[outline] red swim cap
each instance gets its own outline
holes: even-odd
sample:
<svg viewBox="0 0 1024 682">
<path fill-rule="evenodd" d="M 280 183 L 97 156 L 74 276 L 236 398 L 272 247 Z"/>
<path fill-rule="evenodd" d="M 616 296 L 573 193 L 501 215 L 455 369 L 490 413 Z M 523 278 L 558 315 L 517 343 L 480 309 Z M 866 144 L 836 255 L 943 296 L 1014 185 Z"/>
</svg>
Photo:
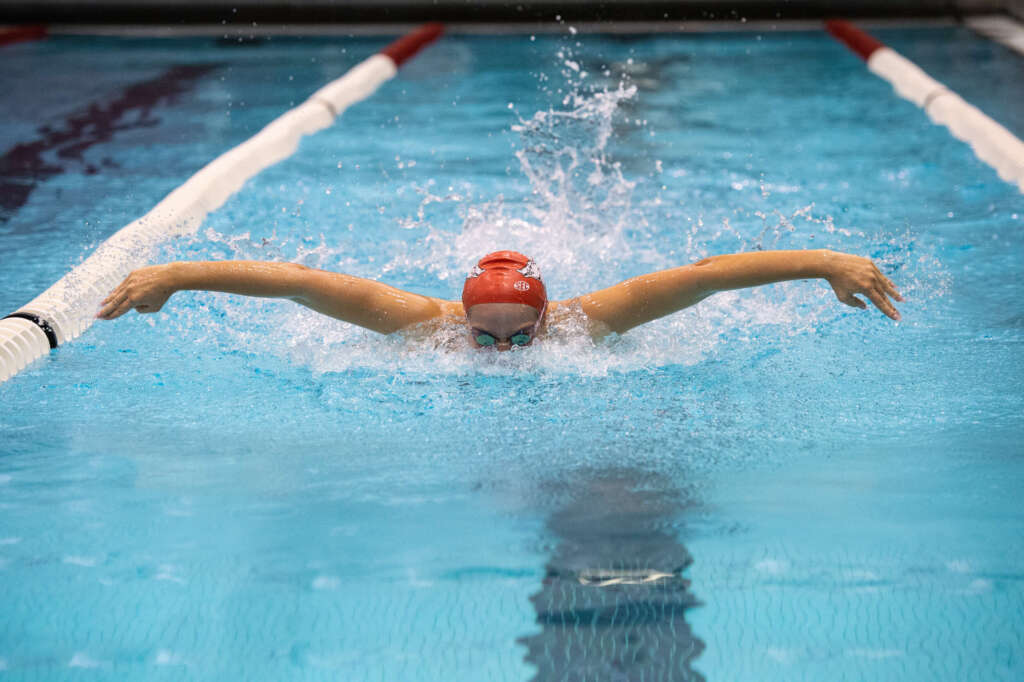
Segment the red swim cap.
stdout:
<svg viewBox="0 0 1024 682">
<path fill-rule="evenodd" d="M 465 311 L 475 305 L 483 303 L 519 303 L 529 305 L 543 314 L 547 301 L 546 289 L 542 281 L 539 268 L 534 261 L 517 252 L 511 251 L 499 251 L 484 256 L 468 275 L 463 288 L 462 300 Z"/>
</svg>

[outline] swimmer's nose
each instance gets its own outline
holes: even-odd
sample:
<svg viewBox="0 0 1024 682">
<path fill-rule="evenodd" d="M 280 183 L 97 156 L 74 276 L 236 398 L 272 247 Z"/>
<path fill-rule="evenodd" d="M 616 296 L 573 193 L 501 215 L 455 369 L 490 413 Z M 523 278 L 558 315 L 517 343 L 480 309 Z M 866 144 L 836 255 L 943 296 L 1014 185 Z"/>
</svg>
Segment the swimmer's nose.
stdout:
<svg viewBox="0 0 1024 682">
<path fill-rule="evenodd" d="M 498 342 L 495 347 L 499 351 L 507 351 L 511 349 L 511 343 L 507 341 L 505 342 Z"/>
</svg>

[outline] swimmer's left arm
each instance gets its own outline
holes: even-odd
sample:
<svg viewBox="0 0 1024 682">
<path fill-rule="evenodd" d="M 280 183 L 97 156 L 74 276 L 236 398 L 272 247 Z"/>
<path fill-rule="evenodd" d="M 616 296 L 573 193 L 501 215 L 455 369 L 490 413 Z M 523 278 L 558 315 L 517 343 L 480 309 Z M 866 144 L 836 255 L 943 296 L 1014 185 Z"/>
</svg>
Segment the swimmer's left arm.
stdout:
<svg viewBox="0 0 1024 682">
<path fill-rule="evenodd" d="M 717 292 L 798 279 L 823 278 L 829 282 L 840 302 L 863 309 L 867 305 L 853 294 L 863 294 L 886 315 L 895 320 L 899 320 L 899 314 L 888 299 L 902 300 L 893 283 L 881 273 L 869 258 L 822 249 L 790 251 L 765 251 L 714 256 L 693 264 L 638 276 L 608 288 L 580 296 L 578 300 L 593 325 L 592 334 L 598 337 L 613 331 L 618 333 L 693 305 Z"/>
</svg>

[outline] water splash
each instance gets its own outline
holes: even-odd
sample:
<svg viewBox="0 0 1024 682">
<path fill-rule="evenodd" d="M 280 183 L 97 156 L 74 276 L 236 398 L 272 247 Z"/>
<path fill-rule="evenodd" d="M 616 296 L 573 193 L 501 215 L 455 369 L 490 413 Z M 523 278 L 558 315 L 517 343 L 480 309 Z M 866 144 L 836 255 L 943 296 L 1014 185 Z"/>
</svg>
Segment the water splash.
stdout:
<svg viewBox="0 0 1024 682">
<path fill-rule="evenodd" d="M 909 230 L 899 235 L 837 226 L 831 216 L 819 214 L 812 203 L 783 210 L 766 200 L 774 192 L 789 192 L 764 180 L 744 190 L 759 192 L 762 208 L 739 208 L 715 225 L 706 224 L 702 214 L 684 215 L 682 228 L 645 177 L 627 178 L 617 154 L 617 124 L 636 103 L 637 87 L 623 80 L 616 85 L 583 87 L 585 71 L 569 52 L 561 52 L 568 87 L 560 108 L 548 108 L 518 119 L 511 129 L 519 138 L 514 154 L 528 187 L 525 199 L 481 198 L 472 183 L 440 190 L 432 181 L 410 188 L 421 196 L 418 209 L 398 222 L 406 237 L 386 242 L 383 261 L 365 257 L 323 236 L 253 238 L 250 232 L 232 235 L 209 228 L 168 258 L 243 258 L 292 261 L 386 281 L 442 282 L 456 297 L 466 270 L 483 254 L 496 249 L 516 249 L 539 259 L 552 298 L 566 298 L 610 285 L 641 272 L 672 267 L 718 253 L 767 249 L 827 247 L 869 254 L 890 272 L 899 273 L 901 287 L 908 296 L 926 291 L 933 297 L 948 289 L 948 277 L 932 254 L 914 254 L 918 246 Z M 461 325 L 453 325 L 430 337 L 414 334 L 385 338 L 287 303 L 204 294 L 170 326 L 183 337 L 219 344 L 224 350 L 279 356 L 319 373 L 363 371 L 392 373 L 396 367 L 413 374 L 521 374 L 599 376 L 701 362 L 729 343 L 773 343 L 838 324 L 852 311 L 837 303 L 827 284 L 788 283 L 752 291 L 719 293 L 699 306 L 595 344 L 586 336 L 582 310 L 570 310 L 559 320 L 551 320 L 552 335 L 530 348 L 502 354 L 469 352 Z M 636 202 L 639 187 L 650 200 Z"/>
</svg>

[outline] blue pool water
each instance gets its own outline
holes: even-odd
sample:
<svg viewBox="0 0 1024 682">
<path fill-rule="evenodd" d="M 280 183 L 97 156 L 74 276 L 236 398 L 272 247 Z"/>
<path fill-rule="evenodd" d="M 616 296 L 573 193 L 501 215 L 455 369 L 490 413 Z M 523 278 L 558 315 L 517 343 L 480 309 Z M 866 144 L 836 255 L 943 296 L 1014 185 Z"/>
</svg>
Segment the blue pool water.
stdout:
<svg viewBox="0 0 1024 682">
<path fill-rule="evenodd" d="M 18 680 L 132 679 L 445 680 L 1014 680 L 1024 677 L 1024 515 L 1018 497 L 1024 478 L 1024 308 L 1022 196 L 822 32 L 617 37 L 565 36 L 447 37 L 287 160 L 252 180 L 192 237 L 160 247 L 156 260 L 244 258 L 292 260 L 454 299 L 473 260 L 493 248 L 517 248 L 539 259 L 552 297 L 562 298 L 716 253 L 763 248 L 831 248 L 871 256 L 904 292 L 903 323 L 839 305 L 825 283 L 800 282 L 718 295 L 693 308 L 598 345 L 570 337 L 495 357 L 364 332 L 291 304 L 204 293 L 178 293 L 160 314 L 100 323 L 0 387 L 0 678 Z M 0 138 L 2 310 L 23 305 L 203 165 L 383 45 L 379 39 L 277 39 L 232 47 L 212 40 L 54 39 L 4 48 Z M 1024 134 L 1020 58 L 959 28 L 876 32 L 1017 134 Z M 601 575 L 653 575 L 650 583 L 599 586 Z"/>
</svg>

